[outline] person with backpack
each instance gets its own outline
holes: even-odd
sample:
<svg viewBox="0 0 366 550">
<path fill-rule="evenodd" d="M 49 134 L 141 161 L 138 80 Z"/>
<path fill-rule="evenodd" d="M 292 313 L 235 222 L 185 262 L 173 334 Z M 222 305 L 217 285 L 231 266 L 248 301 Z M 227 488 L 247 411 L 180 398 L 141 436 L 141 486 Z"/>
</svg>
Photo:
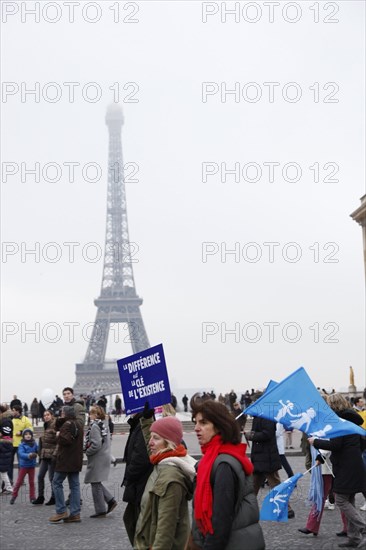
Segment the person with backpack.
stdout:
<svg viewBox="0 0 366 550">
<path fill-rule="evenodd" d="M 91 483 L 93 500 L 95 512 L 90 518 L 99 518 L 104 517 L 116 508 L 117 503 L 113 496 L 103 484 L 102 482 L 107 480 L 109 476 L 111 460 L 110 433 L 105 412 L 101 406 L 94 405 L 89 409 L 90 424 L 85 437 L 84 446 L 84 450 L 87 457 L 87 468 L 84 481 L 86 483 Z"/>
<path fill-rule="evenodd" d="M 80 489 L 79 474 L 82 469 L 83 457 L 83 432 L 79 423 L 76 417 L 74 407 L 67 406 L 63 406 L 60 418 L 56 419 L 56 433 L 57 441 L 55 470 L 52 485 L 54 493 L 56 509 L 56 514 L 49 518 L 49 523 L 58 523 L 62 521 L 65 523 L 80 522 Z M 70 489 L 70 515 L 68 515 L 64 496 L 63 483 L 67 476 Z"/>
</svg>

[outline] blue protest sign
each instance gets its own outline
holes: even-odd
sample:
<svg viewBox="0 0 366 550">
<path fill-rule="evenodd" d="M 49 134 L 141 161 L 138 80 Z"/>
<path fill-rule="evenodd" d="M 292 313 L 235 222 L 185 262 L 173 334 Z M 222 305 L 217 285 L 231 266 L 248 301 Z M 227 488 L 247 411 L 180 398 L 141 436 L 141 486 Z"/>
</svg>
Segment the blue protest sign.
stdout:
<svg viewBox="0 0 366 550">
<path fill-rule="evenodd" d="M 162 344 L 160 344 L 140 352 L 117 361 L 126 411 L 126 414 L 132 414 L 141 411 L 144 407 L 147 400 L 151 408 L 171 402 L 171 394 L 164 353 Z"/>
</svg>

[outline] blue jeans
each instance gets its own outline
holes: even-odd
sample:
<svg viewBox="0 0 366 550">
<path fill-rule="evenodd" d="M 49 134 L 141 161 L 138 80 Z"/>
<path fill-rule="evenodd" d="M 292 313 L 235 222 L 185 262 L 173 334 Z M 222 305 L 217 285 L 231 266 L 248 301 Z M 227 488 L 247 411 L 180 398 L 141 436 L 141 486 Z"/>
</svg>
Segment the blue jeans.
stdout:
<svg viewBox="0 0 366 550">
<path fill-rule="evenodd" d="M 80 493 L 79 472 L 55 472 L 52 483 L 55 498 L 56 510 L 58 514 L 64 513 L 66 510 L 63 487 L 63 482 L 67 476 L 68 480 L 70 491 L 70 515 L 72 516 L 80 514 Z"/>
</svg>

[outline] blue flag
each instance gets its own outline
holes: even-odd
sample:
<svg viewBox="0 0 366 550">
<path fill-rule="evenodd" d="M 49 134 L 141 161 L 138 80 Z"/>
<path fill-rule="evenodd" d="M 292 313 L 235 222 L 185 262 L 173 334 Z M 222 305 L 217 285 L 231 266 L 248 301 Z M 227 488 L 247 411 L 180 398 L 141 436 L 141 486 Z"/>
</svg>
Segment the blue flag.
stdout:
<svg viewBox="0 0 366 550">
<path fill-rule="evenodd" d="M 263 501 L 260 513 L 260 520 L 265 521 L 288 522 L 288 501 L 296 485 L 298 479 L 304 475 L 301 473 L 297 473 L 272 489 Z"/>
<path fill-rule="evenodd" d="M 264 393 L 269 391 L 275 387 L 276 387 L 278 383 L 275 381 L 271 379 L 268 384 L 265 390 L 264 389 Z"/>
<path fill-rule="evenodd" d="M 309 436 L 331 439 L 337 437 L 351 434 L 366 435 L 366 430 L 355 424 L 339 417 L 327 404 L 321 396 L 302 366 L 279 383 L 266 391 L 260 398 L 245 409 L 244 413 L 254 416 L 260 416 L 280 423 L 289 428 L 294 428 L 304 432 Z"/>
<path fill-rule="evenodd" d="M 312 446 L 310 446 L 312 461 L 311 479 L 309 491 L 308 499 L 310 503 L 315 504 L 317 516 L 321 512 L 323 505 L 323 492 L 324 494 L 323 483 L 322 470 L 321 466 L 315 466 L 315 458 L 319 455 L 319 451 Z"/>
</svg>

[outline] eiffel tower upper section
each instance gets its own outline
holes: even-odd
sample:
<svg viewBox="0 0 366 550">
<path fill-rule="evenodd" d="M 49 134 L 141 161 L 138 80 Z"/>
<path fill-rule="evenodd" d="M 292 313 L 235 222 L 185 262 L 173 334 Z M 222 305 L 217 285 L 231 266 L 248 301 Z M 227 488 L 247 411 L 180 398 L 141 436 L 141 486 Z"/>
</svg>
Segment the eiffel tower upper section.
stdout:
<svg viewBox="0 0 366 550">
<path fill-rule="evenodd" d="M 106 361 L 105 357 L 111 323 L 127 323 L 133 354 L 150 347 L 140 310 L 142 299 L 137 295 L 135 286 L 128 228 L 126 196 L 124 177 L 121 135 L 124 120 L 121 108 L 113 104 L 107 110 L 106 119 L 109 135 L 108 179 L 105 248 L 102 282 L 100 296 L 93 302 L 97 307 L 97 313 L 86 355 L 83 363 L 76 365 L 76 381 L 74 389 L 75 393 L 91 393 L 98 389 L 104 394 L 120 393 L 120 385 L 117 367 L 112 361 Z"/>
</svg>

